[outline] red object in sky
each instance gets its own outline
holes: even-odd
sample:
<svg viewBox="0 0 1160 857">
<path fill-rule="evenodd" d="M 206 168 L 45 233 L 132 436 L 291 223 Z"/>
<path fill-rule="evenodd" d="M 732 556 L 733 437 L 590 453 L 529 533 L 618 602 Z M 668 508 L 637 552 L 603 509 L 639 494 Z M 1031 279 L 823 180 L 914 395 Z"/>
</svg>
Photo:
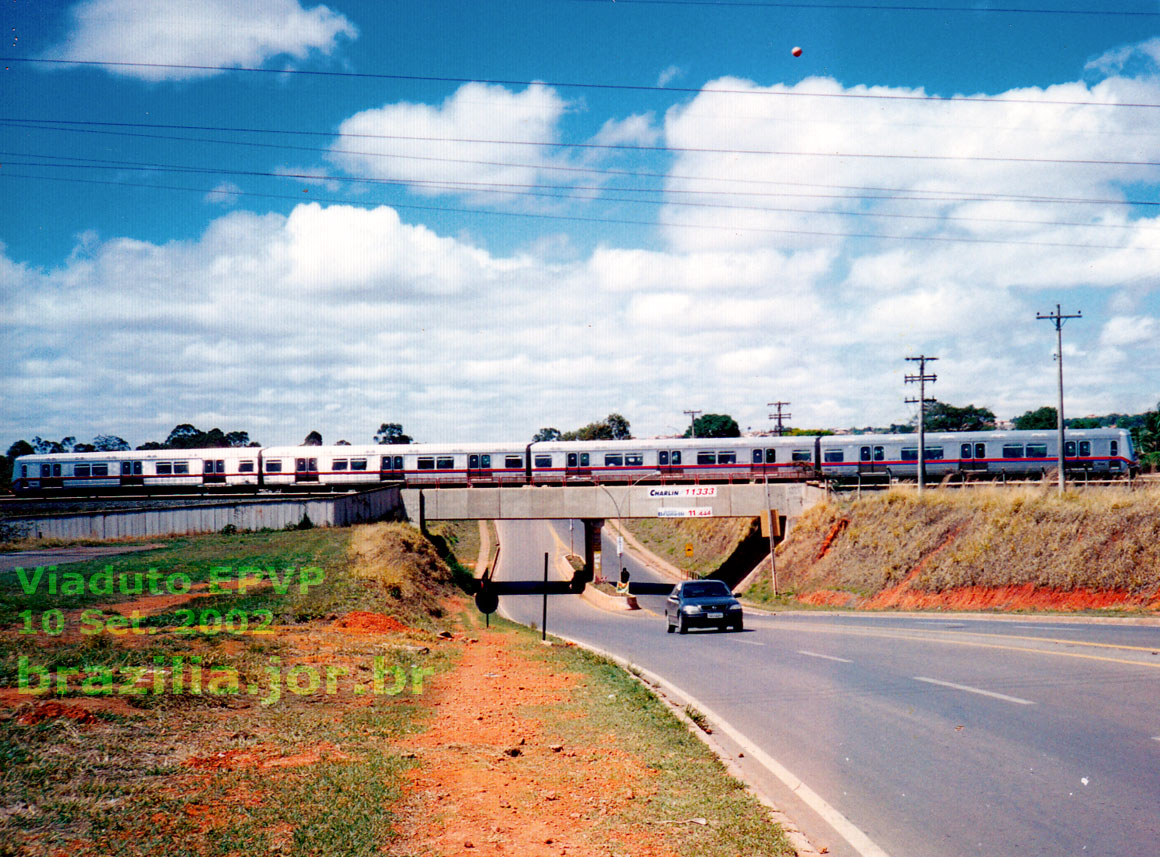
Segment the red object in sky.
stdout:
<svg viewBox="0 0 1160 857">
<path fill-rule="evenodd" d="M 802 48 L 795 46 L 791 52 L 794 57 L 800 57 L 802 54 Z"/>
</svg>

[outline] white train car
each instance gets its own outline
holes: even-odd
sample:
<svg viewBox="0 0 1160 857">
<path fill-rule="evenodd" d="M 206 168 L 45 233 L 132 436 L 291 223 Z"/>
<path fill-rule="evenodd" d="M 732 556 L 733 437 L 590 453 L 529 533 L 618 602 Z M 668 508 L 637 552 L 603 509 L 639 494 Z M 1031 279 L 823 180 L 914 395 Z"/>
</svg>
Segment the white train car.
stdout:
<svg viewBox="0 0 1160 857">
<path fill-rule="evenodd" d="M 150 450 L 33 455 L 20 457 L 14 462 L 13 489 L 19 493 L 73 493 L 92 494 L 126 492 L 156 493 L 200 490 L 206 487 L 221 488 L 258 487 L 258 463 L 260 450 L 252 447 L 202 450 Z"/>
</svg>

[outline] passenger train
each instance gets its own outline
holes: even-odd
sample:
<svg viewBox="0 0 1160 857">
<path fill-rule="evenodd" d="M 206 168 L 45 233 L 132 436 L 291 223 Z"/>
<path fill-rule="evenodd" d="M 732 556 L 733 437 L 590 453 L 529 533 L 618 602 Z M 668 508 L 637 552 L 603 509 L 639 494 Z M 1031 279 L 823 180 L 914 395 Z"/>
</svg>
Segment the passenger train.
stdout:
<svg viewBox="0 0 1160 857">
<path fill-rule="evenodd" d="M 802 479 L 916 479 L 918 466 L 918 434 L 713 438 L 515 443 L 308 446 L 72 453 L 21 456 L 14 461 L 13 492 L 28 495 L 193 492 L 224 490 L 351 490 L 388 482 L 413 486 L 489 486 L 587 484 L 603 482 L 719 482 Z M 925 476 L 934 481 L 951 474 L 966 477 L 1040 477 L 1057 466 L 1056 431 L 987 431 L 925 434 Z M 1117 428 L 1068 430 L 1064 450 L 1066 470 L 1103 477 L 1135 475 L 1140 466 L 1128 431 Z"/>
</svg>

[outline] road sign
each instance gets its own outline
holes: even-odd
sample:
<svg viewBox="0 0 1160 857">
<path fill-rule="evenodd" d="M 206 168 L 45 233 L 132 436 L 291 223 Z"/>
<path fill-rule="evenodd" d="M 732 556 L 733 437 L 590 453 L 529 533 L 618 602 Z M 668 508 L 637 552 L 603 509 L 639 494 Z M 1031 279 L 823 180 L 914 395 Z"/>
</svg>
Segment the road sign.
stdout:
<svg viewBox="0 0 1160 857">
<path fill-rule="evenodd" d="M 685 548 L 685 553 L 686 557 L 692 557 L 694 553 L 694 547 L 693 543 L 686 543 Z"/>
</svg>

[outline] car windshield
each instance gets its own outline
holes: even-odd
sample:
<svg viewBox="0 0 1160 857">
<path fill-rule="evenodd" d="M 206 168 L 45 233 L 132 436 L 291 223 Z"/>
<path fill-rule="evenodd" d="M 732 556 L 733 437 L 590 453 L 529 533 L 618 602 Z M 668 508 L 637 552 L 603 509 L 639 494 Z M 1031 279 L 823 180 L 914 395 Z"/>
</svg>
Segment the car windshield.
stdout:
<svg viewBox="0 0 1160 857">
<path fill-rule="evenodd" d="M 731 593 L 728 587 L 721 581 L 714 580 L 710 581 L 702 581 L 686 584 L 682 591 L 683 597 L 690 598 L 731 596 Z"/>
</svg>

